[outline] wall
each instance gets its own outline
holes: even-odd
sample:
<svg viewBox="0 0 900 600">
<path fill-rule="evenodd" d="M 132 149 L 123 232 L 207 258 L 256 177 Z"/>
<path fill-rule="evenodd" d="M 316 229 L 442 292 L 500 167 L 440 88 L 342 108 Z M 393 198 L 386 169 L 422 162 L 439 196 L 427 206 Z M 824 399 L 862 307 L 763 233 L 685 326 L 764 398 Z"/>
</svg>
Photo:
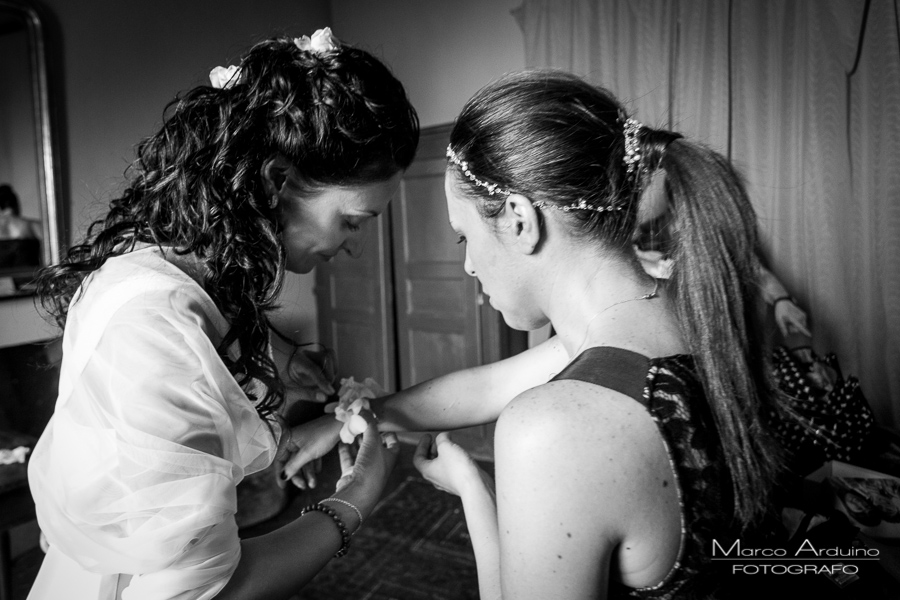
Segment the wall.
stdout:
<svg viewBox="0 0 900 600">
<path fill-rule="evenodd" d="M 408 0 L 319 0 L 315 1 L 267 0 L 263 8 L 236 0 L 156 0 L 119 2 L 112 0 L 42 0 L 61 30 L 64 84 L 68 181 L 64 196 L 68 199 L 67 241 L 78 240 L 91 220 L 102 214 L 111 194 L 121 188 L 123 173 L 133 155 L 133 146 L 160 124 L 163 108 L 176 92 L 205 81 L 211 67 L 229 64 L 243 49 L 261 37 L 279 31 L 299 35 L 331 23 L 338 37 L 365 48 L 386 61 L 407 87 L 424 127 L 452 121 L 465 101 L 483 85 L 506 72 L 524 68 L 524 44 L 520 30 L 510 12 L 521 0 L 420 0 L 415 2 Z M 286 285 L 284 317 L 278 323 L 281 329 L 301 341 L 316 339 L 313 276 L 295 276 Z"/>
<path fill-rule="evenodd" d="M 364 0 L 332 0 L 333 29 L 336 36 L 363 48 L 384 59 L 404 84 L 424 126 L 451 122 L 464 104 L 479 88 L 507 72 L 524 68 L 524 43 L 521 31 L 510 12 L 521 4 L 521 0 L 382 0 L 375 2 Z"/>
<path fill-rule="evenodd" d="M 68 201 L 67 242 L 79 240 L 90 221 L 103 213 L 112 193 L 121 189 L 123 172 L 132 159 L 134 145 L 160 125 L 164 106 L 177 92 L 208 81 L 207 74 L 214 66 L 231 64 L 241 52 L 257 40 L 279 33 L 300 35 L 330 23 L 328 0 L 268 0 L 263 4 L 229 0 L 131 0 L 124 2 L 113 0 L 42 0 L 61 32 L 66 127 L 63 135 L 67 143 L 66 168 L 69 176 L 64 196 Z M 282 318 L 282 328 L 305 340 L 315 336 L 315 311 L 311 276 L 294 276 L 287 287 L 293 295 L 284 302 L 293 308 Z"/>
<path fill-rule="evenodd" d="M 333 29 L 336 36 L 369 51 L 386 61 L 404 85 L 424 127 L 452 122 L 466 101 L 480 88 L 503 74 L 524 68 L 524 39 L 512 11 L 521 4 L 521 0 L 421 0 L 414 2 L 407 0 L 382 0 L 376 3 L 363 0 L 332 0 Z M 549 325 L 544 331 L 529 332 L 529 343 L 533 345 L 547 338 Z"/>
</svg>

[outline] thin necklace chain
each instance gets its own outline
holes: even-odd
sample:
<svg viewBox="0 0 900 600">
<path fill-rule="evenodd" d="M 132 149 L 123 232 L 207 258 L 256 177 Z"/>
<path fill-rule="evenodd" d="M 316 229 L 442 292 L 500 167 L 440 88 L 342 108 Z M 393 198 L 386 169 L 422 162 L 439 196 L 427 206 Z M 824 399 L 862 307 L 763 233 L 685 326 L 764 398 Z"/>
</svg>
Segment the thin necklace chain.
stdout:
<svg viewBox="0 0 900 600">
<path fill-rule="evenodd" d="M 577 350 L 573 353 L 572 358 L 577 357 L 587 343 L 591 325 L 595 319 L 607 311 L 614 307 L 625 303 L 642 300 L 650 300 L 658 296 L 659 278 L 654 278 L 655 283 L 654 288 L 651 292 L 640 296 L 619 301 L 609 305 L 592 315 L 585 326 L 585 332 L 583 340 Z"/>
</svg>

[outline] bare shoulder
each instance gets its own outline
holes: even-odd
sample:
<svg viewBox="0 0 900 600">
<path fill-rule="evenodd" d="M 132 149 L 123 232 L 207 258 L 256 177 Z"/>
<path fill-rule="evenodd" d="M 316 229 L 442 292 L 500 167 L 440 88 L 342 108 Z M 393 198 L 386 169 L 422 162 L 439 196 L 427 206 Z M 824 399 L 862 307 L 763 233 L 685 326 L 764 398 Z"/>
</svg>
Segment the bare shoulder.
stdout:
<svg viewBox="0 0 900 600">
<path fill-rule="evenodd" d="M 515 577 L 533 587 L 542 583 L 530 575 L 529 564 L 554 564 L 554 573 L 569 582 L 597 576 L 599 564 L 617 569 L 619 579 L 632 586 L 654 584 L 671 568 L 678 550 L 680 524 L 677 494 L 665 444 L 654 420 L 640 402 L 610 389 L 580 381 L 562 380 L 541 385 L 519 395 L 506 408 L 499 418 L 495 436 L 496 485 L 502 548 L 512 549 L 528 548 L 528 561 L 509 549 L 507 563 L 521 566 L 512 578 L 503 577 L 508 585 L 516 586 Z"/>
<path fill-rule="evenodd" d="M 576 449 L 583 443 L 589 444 L 596 452 L 606 446 L 616 447 L 625 437 L 632 442 L 659 437 L 655 423 L 642 405 L 633 399 L 611 389 L 575 380 L 562 380 L 547 383 L 533 388 L 517 396 L 500 415 L 497 431 L 498 443 L 517 444 L 535 443 L 542 445 L 557 443 L 563 447 Z"/>
<path fill-rule="evenodd" d="M 627 511 L 630 502 L 663 484 L 663 479 L 672 480 L 666 449 L 657 425 L 645 408 L 638 401 L 610 389 L 580 381 L 562 380 L 539 386 L 521 394 L 509 404 L 500 416 L 495 435 L 497 468 L 527 478 L 529 473 L 542 472 L 541 477 L 555 477 L 567 489 L 572 489 L 572 481 L 579 481 L 578 494 L 606 497 L 613 488 L 616 496 L 607 498 L 609 507 L 618 506 Z M 522 456 L 529 456 L 529 461 L 521 461 Z"/>
</svg>

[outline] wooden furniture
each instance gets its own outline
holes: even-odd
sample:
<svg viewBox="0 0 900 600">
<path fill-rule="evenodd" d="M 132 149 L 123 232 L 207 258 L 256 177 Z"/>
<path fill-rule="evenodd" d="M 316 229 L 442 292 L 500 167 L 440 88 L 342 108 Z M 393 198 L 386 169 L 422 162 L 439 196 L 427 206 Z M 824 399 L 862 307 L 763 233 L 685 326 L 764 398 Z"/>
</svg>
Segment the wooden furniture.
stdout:
<svg viewBox="0 0 900 600">
<path fill-rule="evenodd" d="M 448 224 L 444 180 L 450 125 L 423 129 L 416 160 L 404 174 L 399 194 L 384 215 L 371 224 L 363 254 L 357 261 L 344 255 L 316 269 L 316 292 L 320 341 L 336 351 L 338 376 L 362 378 L 371 376 L 389 390 L 401 389 L 442 374 L 495 361 L 527 348 L 527 334 L 507 328 L 500 314 L 484 302 L 478 281 L 464 272 L 465 250 Z M 453 437 L 480 459 L 492 458 L 492 425 L 461 431 Z"/>
<path fill-rule="evenodd" d="M 8 465 L 0 465 L 0 600 L 12 600 L 12 561 L 9 529 L 35 519 L 35 509 L 27 479 L 27 463 L 15 463 Z M 26 435 L 0 430 L 0 448 L 14 448 L 19 446 L 34 447 L 35 439 Z"/>
</svg>

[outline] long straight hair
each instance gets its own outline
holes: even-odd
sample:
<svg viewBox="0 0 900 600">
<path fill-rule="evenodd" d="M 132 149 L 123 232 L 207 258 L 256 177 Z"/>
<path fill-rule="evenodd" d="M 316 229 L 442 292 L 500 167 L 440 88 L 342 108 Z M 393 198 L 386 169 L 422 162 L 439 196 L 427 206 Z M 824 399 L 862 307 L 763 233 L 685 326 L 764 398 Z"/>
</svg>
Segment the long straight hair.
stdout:
<svg viewBox="0 0 900 600">
<path fill-rule="evenodd" d="M 642 175 L 660 168 L 666 171 L 674 220 L 674 310 L 698 367 L 698 373 L 716 425 L 734 487 L 734 515 L 745 527 L 766 513 L 771 486 L 778 470 L 778 451 L 767 431 L 764 408 L 774 406 L 756 309 L 756 218 L 740 178 L 723 157 L 672 132 L 642 128 L 637 135 L 641 160 L 636 170 L 630 173 L 624 162 L 626 111 L 611 93 L 566 72 L 537 70 L 508 75 L 478 92 L 464 107 L 451 133 L 451 148 L 477 178 L 545 203 L 569 206 L 578 203 L 619 210 L 586 210 L 557 213 L 573 234 L 600 244 L 607 251 L 633 257 L 632 247 Z M 485 219 L 494 217 L 503 201 L 466 177 L 457 176 L 457 184 L 478 204 Z"/>
<path fill-rule="evenodd" d="M 684 337 L 693 355 L 720 438 L 726 462 L 731 472 L 735 497 L 735 514 L 742 523 L 748 524 L 763 516 L 770 497 L 770 491 L 781 468 L 781 452 L 768 426 L 768 418 L 780 411 L 776 389 L 773 385 L 759 297 L 757 220 L 741 178 L 723 156 L 701 145 L 677 138 L 668 144 L 658 166 L 665 172 L 665 183 L 670 213 L 669 230 L 673 267 L 669 283 L 676 315 Z"/>
</svg>

